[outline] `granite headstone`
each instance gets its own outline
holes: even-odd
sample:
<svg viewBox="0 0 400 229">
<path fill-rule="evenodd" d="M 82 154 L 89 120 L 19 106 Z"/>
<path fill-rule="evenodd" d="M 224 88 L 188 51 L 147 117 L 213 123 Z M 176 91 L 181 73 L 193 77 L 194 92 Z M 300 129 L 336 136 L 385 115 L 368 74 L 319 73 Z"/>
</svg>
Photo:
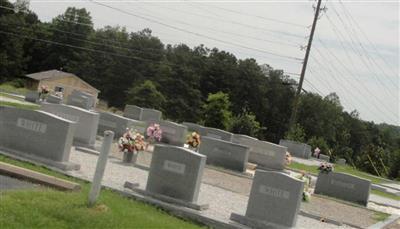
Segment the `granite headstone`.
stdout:
<svg viewBox="0 0 400 229">
<path fill-rule="evenodd" d="M 8 152 L 14 155 L 23 157 L 65 170 L 78 169 L 78 165 L 69 162 L 71 147 L 76 126 L 76 123 L 47 112 L 0 106 L 0 147 L 3 151 Z"/>
<path fill-rule="evenodd" d="M 72 121 L 77 122 L 77 127 L 74 136 L 74 144 L 80 146 L 88 147 L 90 148 L 94 148 L 99 121 L 99 113 L 94 112 L 81 108 L 75 106 L 71 106 L 62 104 L 58 104 L 42 103 L 41 110 L 51 113 L 61 117 Z"/>
<path fill-rule="evenodd" d="M 183 146 L 186 141 L 187 129 L 187 127 L 183 125 L 169 121 L 165 121 L 163 120 L 158 122 L 162 131 L 162 135 L 161 142 L 173 145 L 179 146 Z"/>
<path fill-rule="evenodd" d="M 255 138 L 245 135 L 234 134 L 232 142 L 250 147 L 248 162 L 256 163 L 259 167 L 263 167 L 269 169 L 278 170 L 282 170 L 285 168 L 285 164 L 286 154 L 287 148 L 279 145 L 264 141 L 261 141 Z"/>
<path fill-rule="evenodd" d="M 256 228 L 288 228 L 295 227 L 296 225 L 298 213 L 300 209 L 304 183 L 302 181 L 281 172 L 273 171 L 256 170 L 249 198 L 245 217 L 241 217 L 234 213 L 231 215 L 231 219 L 243 223 L 254 221 L 259 222 L 258 225 L 268 225 L 268 227 L 260 226 Z M 243 221 L 239 219 L 244 219 Z"/>
<path fill-rule="evenodd" d="M 230 142 L 217 139 L 210 137 L 203 137 L 199 150 L 199 153 L 207 156 L 207 164 L 210 164 L 224 168 L 241 172 L 245 172 L 247 166 L 249 151 L 249 147 Z"/>
<path fill-rule="evenodd" d="M 281 139 L 279 143 L 279 145 L 281 145 L 287 147 L 289 154 L 290 152 L 292 156 L 302 158 L 308 159 L 311 158 L 311 154 L 312 154 L 311 150 L 311 146 L 310 146 L 306 144 L 289 140 L 285 140 Z"/>
<path fill-rule="evenodd" d="M 327 173 L 320 172 L 317 180 L 314 193 L 328 196 L 352 202 L 366 206 L 368 203 L 371 185 L 371 181 L 366 179 L 351 175 L 350 174 L 333 172 Z"/>
<path fill-rule="evenodd" d="M 184 148 L 182 147 L 163 145 L 155 145 L 146 187 L 146 191 L 163 195 L 193 203 L 197 203 L 202 178 L 206 160 L 205 156 Z"/>
</svg>

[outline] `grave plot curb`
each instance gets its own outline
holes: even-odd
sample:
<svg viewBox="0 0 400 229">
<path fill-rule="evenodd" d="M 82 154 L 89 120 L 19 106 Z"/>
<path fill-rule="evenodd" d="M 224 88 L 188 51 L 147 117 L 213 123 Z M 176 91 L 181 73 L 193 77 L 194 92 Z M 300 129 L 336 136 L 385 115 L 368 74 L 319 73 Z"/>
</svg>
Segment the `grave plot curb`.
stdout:
<svg viewBox="0 0 400 229">
<path fill-rule="evenodd" d="M 38 183 L 43 185 L 52 187 L 60 190 L 67 191 L 77 191 L 81 189 L 80 185 L 76 183 L 65 180 L 37 172 L 9 164 L 0 162 L 0 174 L 4 174 L 15 178 L 29 181 L 34 183 Z"/>
<path fill-rule="evenodd" d="M 392 215 L 390 216 L 385 220 L 377 223 L 368 227 L 367 229 L 380 229 L 385 227 L 396 221 L 396 220 L 400 219 L 400 215 Z"/>
<path fill-rule="evenodd" d="M 400 206 L 398 206 L 390 204 L 384 203 L 373 201 L 370 200 L 369 202 L 382 206 L 386 207 L 390 207 L 398 209 L 400 209 Z"/>
</svg>

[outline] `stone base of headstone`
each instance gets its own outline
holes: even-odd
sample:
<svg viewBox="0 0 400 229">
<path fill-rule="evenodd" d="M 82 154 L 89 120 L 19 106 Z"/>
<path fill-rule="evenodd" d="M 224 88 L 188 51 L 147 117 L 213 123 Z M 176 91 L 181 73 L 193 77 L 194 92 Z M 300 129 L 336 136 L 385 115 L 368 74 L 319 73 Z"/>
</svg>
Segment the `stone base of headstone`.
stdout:
<svg viewBox="0 0 400 229">
<path fill-rule="evenodd" d="M 123 157 L 122 161 L 125 163 L 136 163 L 137 157 L 138 157 L 138 153 L 130 152 L 123 152 Z"/>
<path fill-rule="evenodd" d="M 245 171 L 246 172 L 238 172 L 231 170 L 230 170 L 223 168 L 211 165 L 206 165 L 206 167 L 211 169 L 225 173 L 232 175 L 246 178 L 251 178 L 249 179 L 253 178 L 253 174 L 249 172 Z"/>
<path fill-rule="evenodd" d="M 75 146 L 75 150 L 90 154 L 94 155 L 98 155 L 100 154 L 99 150 L 97 150 L 89 148 L 77 146 Z"/>
<path fill-rule="evenodd" d="M 2 147 L 0 147 L 0 154 L 3 155 L 19 160 L 24 161 L 26 161 L 34 164 L 48 166 L 48 167 L 52 167 L 65 171 L 75 170 L 79 170 L 80 169 L 80 165 L 75 163 L 69 162 L 60 162 L 51 160 L 30 154 L 28 154 L 21 152 Z"/>
<path fill-rule="evenodd" d="M 146 196 L 160 200 L 165 202 L 170 203 L 200 211 L 209 209 L 209 204 L 200 204 L 188 202 L 177 199 L 163 195 L 150 192 L 147 191 L 139 188 L 139 184 L 137 183 L 125 182 L 124 187 L 129 189 L 144 196 Z"/>
<path fill-rule="evenodd" d="M 265 222 L 255 219 L 250 218 L 239 214 L 233 213 L 231 213 L 230 220 L 255 229 L 284 229 L 289 228 L 283 226 Z"/>
<path fill-rule="evenodd" d="M 256 169 L 260 170 L 269 171 L 273 171 L 285 173 L 290 175 L 290 171 L 285 169 L 280 170 L 276 169 L 273 169 L 262 166 L 257 165 Z"/>
<path fill-rule="evenodd" d="M 92 144 L 85 143 L 75 140 L 73 140 L 73 146 L 78 147 L 91 149 L 96 150 L 95 144 L 94 143 Z"/>
</svg>

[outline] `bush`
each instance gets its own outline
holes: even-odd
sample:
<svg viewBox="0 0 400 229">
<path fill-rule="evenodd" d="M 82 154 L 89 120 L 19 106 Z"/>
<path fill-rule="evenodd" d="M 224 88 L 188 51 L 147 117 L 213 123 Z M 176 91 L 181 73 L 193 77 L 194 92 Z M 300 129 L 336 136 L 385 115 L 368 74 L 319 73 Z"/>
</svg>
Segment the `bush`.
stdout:
<svg viewBox="0 0 400 229">
<path fill-rule="evenodd" d="M 233 117 L 231 123 L 229 130 L 234 133 L 239 134 L 250 135 L 248 136 L 256 137 L 260 130 L 260 124 L 256 119 L 255 115 L 251 113 L 246 112 L 238 116 Z"/>
<path fill-rule="evenodd" d="M 209 93 L 206 104 L 203 106 L 204 114 L 204 125 L 207 126 L 221 129 L 226 130 L 230 125 L 232 115 L 229 109 L 230 107 L 229 95 L 222 92 L 217 93 L 213 94 Z"/>
</svg>

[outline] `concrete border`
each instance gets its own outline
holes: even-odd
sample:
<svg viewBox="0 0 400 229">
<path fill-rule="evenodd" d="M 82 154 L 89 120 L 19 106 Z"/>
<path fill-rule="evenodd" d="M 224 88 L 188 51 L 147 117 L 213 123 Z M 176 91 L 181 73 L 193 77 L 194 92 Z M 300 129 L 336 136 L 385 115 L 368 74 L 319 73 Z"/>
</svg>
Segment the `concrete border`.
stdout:
<svg viewBox="0 0 400 229">
<path fill-rule="evenodd" d="M 45 158 L 39 157 L 32 154 L 28 154 L 16 151 L 6 148 L 0 147 L 0 154 L 11 158 L 16 160 L 25 161 L 34 164 L 51 168 L 57 170 L 79 170 L 81 165 L 70 162 L 60 162 L 49 160 Z"/>
<path fill-rule="evenodd" d="M 283 229 L 290 228 L 284 226 L 268 223 L 255 219 L 250 218 L 236 213 L 231 213 L 230 220 L 231 220 L 240 224 L 256 229 Z"/>
<path fill-rule="evenodd" d="M 77 191 L 81 188 L 79 184 L 58 178 L 23 168 L 6 163 L 0 162 L 0 174 L 2 174 L 19 179 L 20 179 L 48 186 L 61 190 L 66 191 L 64 190 L 71 191 Z"/>
<path fill-rule="evenodd" d="M 389 225 L 399 219 L 400 219 L 400 215 L 392 215 L 390 216 L 386 219 L 368 227 L 367 229 L 380 229 L 385 227 Z"/>
<path fill-rule="evenodd" d="M 210 207 L 209 206 L 208 204 L 199 204 L 183 201 L 178 199 L 163 195 L 150 192 L 147 191 L 139 188 L 138 189 L 139 185 L 138 183 L 132 183 L 127 181 L 126 183 L 125 181 L 124 187 L 127 188 L 144 196 L 147 196 L 158 199 L 165 202 L 175 204 L 189 208 L 200 211 L 202 210 L 206 210 Z"/>
</svg>

